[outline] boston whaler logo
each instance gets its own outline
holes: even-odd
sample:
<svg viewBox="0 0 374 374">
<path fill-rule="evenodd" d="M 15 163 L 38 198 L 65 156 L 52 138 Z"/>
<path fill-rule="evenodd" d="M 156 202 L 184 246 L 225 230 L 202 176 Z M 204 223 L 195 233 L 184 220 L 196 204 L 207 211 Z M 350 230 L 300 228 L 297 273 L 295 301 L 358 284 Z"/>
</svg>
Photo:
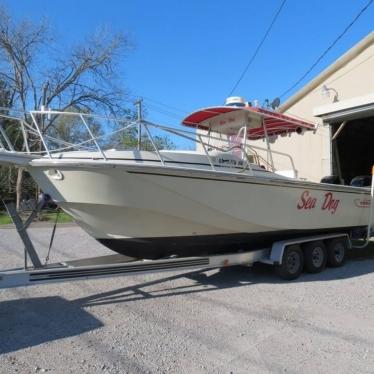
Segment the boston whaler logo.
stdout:
<svg viewBox="0 0 374 374">
<path fill-rule="evenodd" d="M 354 200 L 355 205 L 360 208 L 369 208 L 371 204 L 370 199 L 368 198 L 359 198 Z"/>
<path fill-rule="evenodd" d="M 297 205 L 297 209 L 302 210 L 308 210 L 315 209 L 318 205 L 318 199 L 312 196 L 308 190 L 305 190 L 301 195 L 300 199 Z M 335 214 L 341 200 L 335 198 L 332 192 L 328 192 L 324 194 L 324 199 L 321 206 L 320 210 L 325 210 L 331 213 L 331 214 Z"/>
</svg>

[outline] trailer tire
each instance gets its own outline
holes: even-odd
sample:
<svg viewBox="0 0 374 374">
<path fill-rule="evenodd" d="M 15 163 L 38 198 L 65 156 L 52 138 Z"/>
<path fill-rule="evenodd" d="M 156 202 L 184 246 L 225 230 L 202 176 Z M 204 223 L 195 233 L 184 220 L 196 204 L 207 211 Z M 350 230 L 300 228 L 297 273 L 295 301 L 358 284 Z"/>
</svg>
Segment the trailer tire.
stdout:
<svg viewBox="0 0 374 374">
<path fill-rule="evenodd" d="M 288 280 L 292 280 L 297 278 L 301 273 L 303 269 L 304 263 L 304 258 L 303 253 L 299 245 L 291 245 L 286 247 L 283 254 L 282 259 L 282 264 L 276 266 L 276 271 L 279 276 L 283 279 Z"/>
<path fill-rule="evenodd" d="M 327 251 L 325 246 L 322 241 L 311 241 L 313 242 L 308 242 L 302 245 L 303 252 L 304 256 L 304 262 L 305 270 L 309 273 L 318 273 L 322 271 L 326 267 L 327 259 Z"/>
<path fill-rule="evenodd" d="M 343 238 L 338 238 L 327 241 L 327 262 L 328 266 L 333 267 L 339 267 L 343 265 L 345 261 L 346 257 L 347 245 L 347 240 Z"/>
</svg>

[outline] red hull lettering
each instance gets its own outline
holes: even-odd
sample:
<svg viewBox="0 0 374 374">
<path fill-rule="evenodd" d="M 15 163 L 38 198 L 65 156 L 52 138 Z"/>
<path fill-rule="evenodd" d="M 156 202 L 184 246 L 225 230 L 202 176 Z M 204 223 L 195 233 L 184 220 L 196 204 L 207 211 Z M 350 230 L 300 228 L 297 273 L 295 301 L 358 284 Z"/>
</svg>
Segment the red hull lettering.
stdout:
<svg viewBox="0 0 374 374">
<path fill-rule="evenodd" d="M 322 210 L 326 210 L 330 211 L 331 214 L 335 214 L 336 211 L 339 205 L 340 200 L 336 199 L 334 199 L 333 194 L 334 193 L 329 192 L 325 194 L 325 199 L 322 206 Z"/>
<path fill-rule="evenodd" d="M 299 210 L 303 209 L 307 210 L 308 209 L 314 209 L 316 204 L 317 199 L 310 196 L 309 195 L 309 191 L 307 190 L 302 193 L 302 194 L 299 202 L 297 206 L 297 207 Z"/>
</svg>

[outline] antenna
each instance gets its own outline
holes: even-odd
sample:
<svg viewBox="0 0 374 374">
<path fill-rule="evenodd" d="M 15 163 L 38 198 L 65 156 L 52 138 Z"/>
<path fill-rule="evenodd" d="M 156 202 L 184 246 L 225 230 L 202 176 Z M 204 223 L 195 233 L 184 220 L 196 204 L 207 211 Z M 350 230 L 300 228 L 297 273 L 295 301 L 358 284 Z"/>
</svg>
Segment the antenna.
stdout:
<svg viewBox="0 0 374 374">
<path fill-rule="evenodd" d="M 271 102 L 270 106 L 272 107 L 273 111 L 274 110 L 280 106 L 280 99 L 281 98 L 277 97 Z"/>
</svg>

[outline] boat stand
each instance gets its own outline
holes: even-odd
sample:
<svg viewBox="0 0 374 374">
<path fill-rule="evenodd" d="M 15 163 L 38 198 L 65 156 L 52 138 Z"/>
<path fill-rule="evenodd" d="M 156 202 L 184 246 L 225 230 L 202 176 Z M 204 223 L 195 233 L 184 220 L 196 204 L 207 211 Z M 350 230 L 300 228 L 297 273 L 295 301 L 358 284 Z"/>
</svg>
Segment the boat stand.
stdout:
<svg viewBox="0 0 374 374">
<path fill-rule="evenodd" d="M 21 218 L 17 211 L 15 204 L 13 202 L 3 201 L 7 211 L 12 220 L 21 239 L 24 245 L 25 256 L 25 260 L 24 266 L 27 270 L 28 266 L 27 260 L 29 256 L 34 268 L 42 268 L 43 266 L 36 250 L 28 234 L 27 230 L 30 225 L 33 221 L 37 215 L 44 206 L 47 200 L 44 197 L 40 198 L 36 207 L 24 223 Z"/>
</svg>

